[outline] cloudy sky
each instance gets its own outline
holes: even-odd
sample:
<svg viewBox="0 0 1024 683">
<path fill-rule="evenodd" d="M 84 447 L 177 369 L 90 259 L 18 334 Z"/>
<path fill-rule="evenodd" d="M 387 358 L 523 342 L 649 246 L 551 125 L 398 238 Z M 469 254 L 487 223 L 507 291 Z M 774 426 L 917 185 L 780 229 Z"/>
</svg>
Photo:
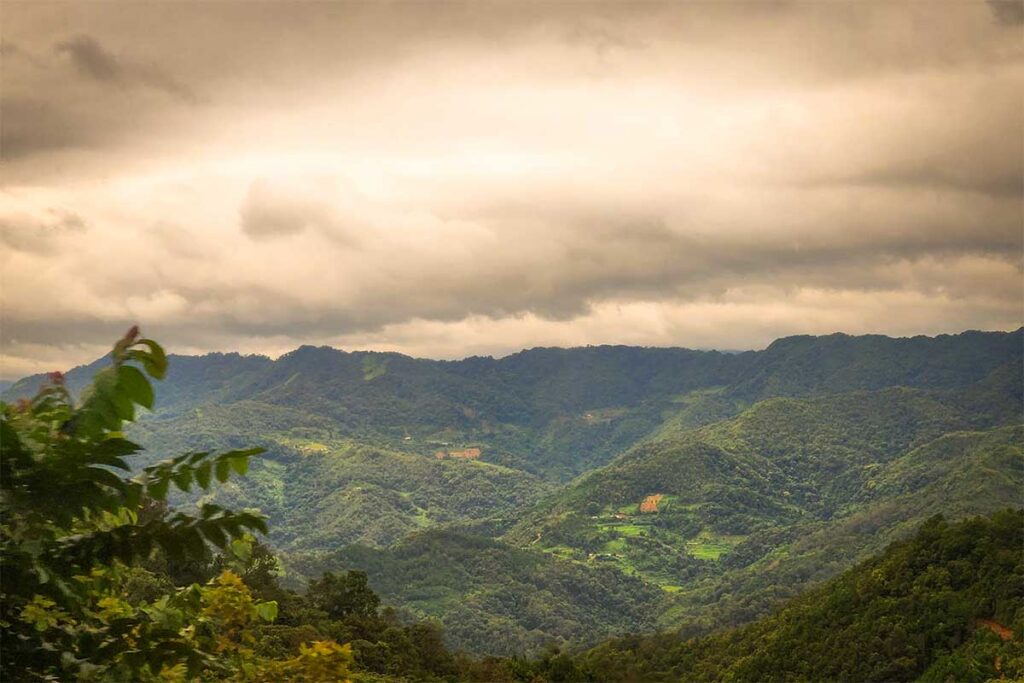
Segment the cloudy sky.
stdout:
<svg viewBox="0 0 1024 683">
<path fill-rule="evenodd" d="M 178 353 L 228 349 L 274 355 L 306 343 L 444 357 L 505 353 L 529 346 L 616 343 L 735 349 L 761 347 L 780 335 L 839 331 L 904 335 L 1015 328 L 1022 324 L 1022 211 L 1024 5 L 1015 2 L 947 1 L 584 3 L 17 2 L 2 7 L 2 176 L 0 190 L 0 377 L 62 367 L 97 358 L 133 321 Z"/>
</svg>

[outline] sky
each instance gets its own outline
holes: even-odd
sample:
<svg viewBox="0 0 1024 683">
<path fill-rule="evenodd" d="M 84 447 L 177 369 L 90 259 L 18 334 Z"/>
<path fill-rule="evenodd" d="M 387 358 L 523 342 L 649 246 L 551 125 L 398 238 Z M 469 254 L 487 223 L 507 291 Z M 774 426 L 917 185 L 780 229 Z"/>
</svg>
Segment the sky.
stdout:
<svg viewBox="0 0 1024 683">
<path fill-rule="evenodd" d="M 1014 329 L 1024 324 L 1022 188 L 1024 177 L 1024 3 L 988 1 L 530 2 L 17 2 L 2 3 L 0 127 L 0 378 L 66 367 L 98 358 L 134 322 L 174 352 L 236 351 L 274 356 L 303 344 L 395 351 L 434 358 L 508 354 L 521 348 L 605 343 L 731 349 L 760 348 L 788 334 L 879 333 L 897 336 Z"/>
</svg>

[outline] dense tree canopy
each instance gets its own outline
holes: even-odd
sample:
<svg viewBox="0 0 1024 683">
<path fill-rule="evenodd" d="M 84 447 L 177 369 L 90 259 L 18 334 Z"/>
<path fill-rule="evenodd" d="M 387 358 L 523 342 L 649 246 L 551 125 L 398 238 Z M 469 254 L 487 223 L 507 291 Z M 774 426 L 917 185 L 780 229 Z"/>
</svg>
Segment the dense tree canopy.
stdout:
<svg viewBox="0 0 1024 683">
<path fill-rule="evenodd" d="M 908 681 L 923 678 L 932 681 L 980 682 L 1005 677 L 1014 681 L 1024 674 L 1024 510 L 1003 510 L 987 518 L 973 518 L 952 525 L 940 517 L 931 518 L 911 540 L 893 544 L 886 551 L 796 599 L 771 616 L 745 627 L 706 638 L 683 641 L 675 636 L 625 638 L 607 643 L 581 656 L 577 664 L 597 681 Z"/>
</svg>

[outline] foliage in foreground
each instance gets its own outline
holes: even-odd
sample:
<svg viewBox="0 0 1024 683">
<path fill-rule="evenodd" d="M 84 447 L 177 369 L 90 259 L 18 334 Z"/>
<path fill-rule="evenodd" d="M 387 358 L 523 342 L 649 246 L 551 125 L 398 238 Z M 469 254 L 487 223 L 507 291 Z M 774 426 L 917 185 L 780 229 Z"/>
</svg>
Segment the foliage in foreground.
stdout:
<svg viewBox="0 0 1024 683">
<path fill-rule="evenodd" d="M 122 436 L 123 425 L 135 419 L 136 406 L 152 409 L 154 396 L 149 378 L 162 379 L 167 369 L 166 355 L 155 341 L 139 338 L 135 327 L 114 346 L 111 365 L 99 372 L 76 406 L 58 373 L 31 399 L 0 407 L 0 625 L 3 641 L 2 675 L 5 680 L 194 680 L 198 678 L 253 680 L 342 680 L 346 675 L 351 648 L 329 641 L 307 644 L 296 656 L 270 660 L 254 654 L 257 625 L 275 620 L 277 604 L 254 600 L 243 580 L 228 568 L 205 584 L 178 587 L 142 565 L 159 561 L 172 565 L 184 565 L 208 555 L 210 546 L 245 554 L 247 533 L 266 530 L 262 516 L 249 512 L 235 512 L 210 504 L 201 505 L 196 516 L 169 510 L 165 503 L 171 484 L 184 491 L 226 481 L 233 472 L 244 474 L 254 450 L 188 453 L 150 466 L 132 478 L 128 458 L 140 449 Z"/>
</svg>

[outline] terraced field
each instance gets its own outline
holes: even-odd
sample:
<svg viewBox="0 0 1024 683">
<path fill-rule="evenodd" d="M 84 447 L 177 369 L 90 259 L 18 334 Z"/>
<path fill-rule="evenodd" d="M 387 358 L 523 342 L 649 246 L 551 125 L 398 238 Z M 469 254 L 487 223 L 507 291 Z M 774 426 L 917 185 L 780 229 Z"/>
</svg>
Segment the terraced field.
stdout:
<svg viewBox="0 0 1024 683">
<path fill-rule="evenodd" d="M 584 547 L 546 539 L 541 532 L 532 546 L 561 559 L 585 564 L 608 566 L 656 585 L 666 592 L 674 593 L 682 590 L 681 586 L 696 573 L 701 575 L 748 537 L 741 535 L 724 535 L 685 521 L 696 518 L 698 505 L 680 502 L 679 496 L 660 494 L 649 495 L 633 503 L 607 507 L 586 519 L 586 527 L 576 532 L 593 540 Z"/>
<path fill-rule="evenodd" d="M 702 532 L 698 538 L 687 542 L 685 546 L 688 553 L 698 559 L 716 561 L 723 555 L 729 552 L 747 537 L 740 535 L 723 536 L 706 532 Z"/>
</svg>

